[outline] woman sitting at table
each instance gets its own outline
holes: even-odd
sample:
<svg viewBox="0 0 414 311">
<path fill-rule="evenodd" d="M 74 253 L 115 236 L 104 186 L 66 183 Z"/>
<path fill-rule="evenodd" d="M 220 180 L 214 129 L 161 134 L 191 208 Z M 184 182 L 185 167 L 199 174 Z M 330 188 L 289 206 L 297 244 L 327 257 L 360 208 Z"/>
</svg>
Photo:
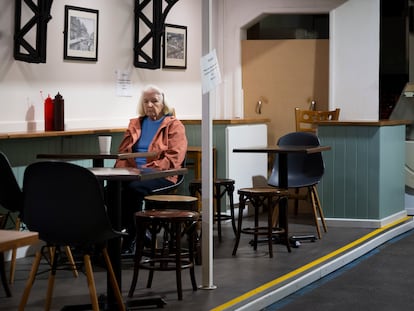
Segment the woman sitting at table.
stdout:
<svg viewBox="0 0 414 311">
<path fill-rule="evenodd" d="M 138 105 L 138 117 L 130 120 L 128 127 L 120 144 L 118 153 L 145 152 L 157 152 L 156 156 L 152 158 L 134 158 L 117 160 L 114 167 L 128 167 L 168 169 L 180 168 L 186 155 L 187 147 L 187 141 L 184 124 L 173 115 L 173 109 L 169 106 L 164 93 L 158 86 L 150 85 L 143 89 Z M 150 180 L 128 182 L 123 184 L 122 199 L 122 214 L 123 224 L 129 235 L 123 239 L 123 253 L 133 251 L 133 243 L 135 239 L 135 225 L 134 212 L 142 210 L 143 200 L 146 195 L 150 194 L 153 190 L 172 185 L 177 182 L 178 175 Z"/>
</svg>

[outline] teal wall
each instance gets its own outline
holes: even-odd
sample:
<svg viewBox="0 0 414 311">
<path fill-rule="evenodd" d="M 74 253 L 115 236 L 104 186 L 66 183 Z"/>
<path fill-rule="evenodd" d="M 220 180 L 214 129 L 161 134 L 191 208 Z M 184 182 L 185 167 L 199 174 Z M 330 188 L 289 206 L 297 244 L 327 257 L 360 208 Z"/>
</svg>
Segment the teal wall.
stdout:
<svg viewBox="0 0 414 311">
<path fill-rule="evenodd" d="M 334 218 L 371 219 L 379 220 L 404 210 L 405 175 L 404 171 L 405 159 L 405 125 L 389 126 L 355 126 L 321 125 L 317 130 L 322 144 L 331 146 L 332 150 L 324 152 L 325 172 L 318 189 L 324 211 L 326 217 Z"/>
<path fill-rule="evenodd" d="M 36 156 L 41 153 L 65 153 L 76 152 L 81 153 L 96 152 L 98 149 L 98 141 L 97 137 L 106 133 L 100 132 L 99 134 L 90 134 L 66 136 L 56 136 L 4 139 L 0 139 L 0 150 L 6 154 L 12 166 L 20 185 L 22 185 L 24 170 L 27 165 L 38 160 Z M 213 126 L 213 144 L 216 148 L 217 162 L 217 177 L 225 177 L 226 171 L 225 129 L 227 125 L 218 124 Z M 201 124 L 185 124 L 189 146 L 201 146 Z M 189 194 L 188 189 L 188 182 L 194 178 L 194 174 L 191 163 L 189 163 L 189 172 L 185 179 L 185 181 L 178 191 L 180 194 Z M 123 133 L 107 133 L 112 136 L 112 152 L 115 152 L 123 137 Z M 92 160 L 72 161 L 82 166 L 88 167 L 92 166 Z M 105 160 L 105 166 L 112 166 L 115 160 Z"/>
</svg>

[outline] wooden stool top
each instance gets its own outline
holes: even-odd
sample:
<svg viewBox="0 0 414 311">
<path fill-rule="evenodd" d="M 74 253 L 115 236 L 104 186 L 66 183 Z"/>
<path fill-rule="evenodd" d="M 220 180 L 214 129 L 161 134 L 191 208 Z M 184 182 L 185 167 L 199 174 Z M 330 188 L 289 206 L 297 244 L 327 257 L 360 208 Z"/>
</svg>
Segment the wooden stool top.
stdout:
<svg viewBox="0 0 414 311">
<path fill-rule="evenodd" d="M 198 199 L 197 197 L 181 195 L 178 195 L 166 194 L 164 195 L 152 195 L 146 196 L 143 198 L 147 201 L 166 202 L 176 202 L 189 203 L 197 201 Z"/>
<path fill-rule="evenodd" d="M 189 211 L 185 210 L 165 209 L 167 210 L 159 209 L 155 209 L 153 210 L 147 210 L 136 212 L 135 215 L 138 218 L 162 219 L 164 220 L 167 219 L 172 221 L 189 220 L 198 220 L 199 216 L 198 212 Z"/>
<path fill-rule="evenodd" d="M 242 188 L 238 190 L 238 194 L 258 195 L 273 195 L 288 196 L 290 191 L 277 188 L 267 187 L 255 187 L 253 188 Z"/>
</svg>

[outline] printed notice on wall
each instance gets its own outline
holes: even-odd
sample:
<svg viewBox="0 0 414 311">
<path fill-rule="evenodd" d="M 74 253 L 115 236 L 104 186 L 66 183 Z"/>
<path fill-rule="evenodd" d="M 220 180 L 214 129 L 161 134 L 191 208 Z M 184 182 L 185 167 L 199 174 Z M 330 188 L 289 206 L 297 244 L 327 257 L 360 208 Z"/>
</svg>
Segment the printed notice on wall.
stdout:
<svg viewBox="0 0 414 311">
<path fill-rule="evenodd" d="M 121 97 L 131 97 L 132 95 L 132 89 L 131 74 L 130 70 L 116 70 L 116 96 Z"/>
<path fill-rule="evenodd" d="M 201 63 L 200 61 L 201 66 L 202 84 L 202 93 L 205 94 L 209 92 L 218 86 L 221 82 L 221 76 L 218 62 L 215 49 L 209 53 L 201 58 Z"/>
</svg>

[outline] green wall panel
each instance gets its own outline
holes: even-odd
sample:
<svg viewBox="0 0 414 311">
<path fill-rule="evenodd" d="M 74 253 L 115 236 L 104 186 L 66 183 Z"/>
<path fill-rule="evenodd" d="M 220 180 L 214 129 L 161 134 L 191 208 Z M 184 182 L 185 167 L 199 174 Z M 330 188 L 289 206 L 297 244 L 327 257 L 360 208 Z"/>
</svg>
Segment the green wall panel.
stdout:
<svg viewBox="0 0 414 311">
<path fill-rule="evenodd" d="M 404 210 L 404 189 L 405 185 L 404 174 L 405 152 L 405 125 L 391 126 L 352 126 L 324 125 L 319 127 L 318 132 L 322 144 L 332 146 L 331 150 L 324 153 L 325 173 L 319 186 L 319 192 L 326 217 L 333 218 L 368 219 L 379 220 Z"/>
</svg>

